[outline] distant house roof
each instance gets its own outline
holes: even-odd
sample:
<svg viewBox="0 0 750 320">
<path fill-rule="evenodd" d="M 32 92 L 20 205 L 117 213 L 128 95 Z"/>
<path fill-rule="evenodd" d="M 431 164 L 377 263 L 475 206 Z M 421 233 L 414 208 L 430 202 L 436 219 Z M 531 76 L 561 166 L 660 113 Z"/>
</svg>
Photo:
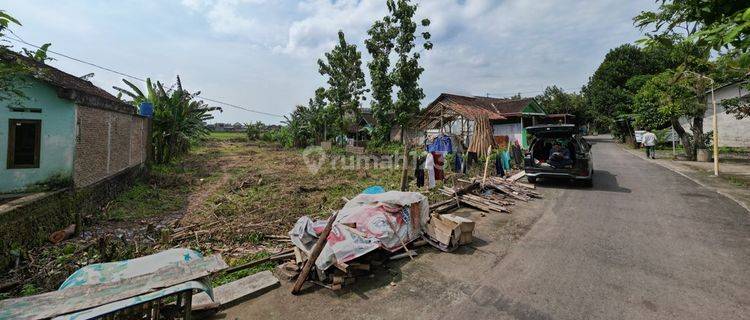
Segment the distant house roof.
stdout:
<svg viewBox="0 0 750 320">
<path fill-rule="evenodd" d="M 472 120 L 479 116 L 486 116 L 491 120 L 504 120 L 510 117 L 515 117 L 523 115 L 544 115 L 545 113 L 539 104 L 532 98 L 513 99 L 467 96 L 456 95 L 454 94 L 443 93 L 422 111 L 422 118 L 420 121 L 420 128 L 429 128 L 439 124 L 442 118 L 443 121 L 450 121 L 454 119 L 458 116 Z M 530 113 L 528 110 L 534 110 Z"/>
<path fill-rule="evenodd" d="M 88 81 L 62 71 L 56 68 L 9 50 L 5 49 L 0 49 L 0 59 L 7 61 L 16 61 L 26 66 L 30 67 L 34 70 L 33 77 L 42 81 L 58 89 L 58 97 L 73 101 L 78 104 L 96 108 L 102 108 L 124 113 L 132 114 L 136 114 L 136 107 L 122 101 L 111 94 Z"/>
</svg>

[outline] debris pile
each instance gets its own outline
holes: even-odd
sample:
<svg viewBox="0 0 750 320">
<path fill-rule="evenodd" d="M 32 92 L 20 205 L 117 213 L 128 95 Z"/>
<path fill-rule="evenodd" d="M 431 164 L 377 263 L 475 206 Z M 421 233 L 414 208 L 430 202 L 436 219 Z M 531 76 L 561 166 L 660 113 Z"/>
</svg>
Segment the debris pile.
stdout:
<svg viewBox="0 0 750 320">
<path fill-rule="evenodd" d="M 509 207 L 517 201 L 527 202 L 533 198 L 541 198 L 541 194 L 534 191 L 535 186 L 515 181 L 523 177 L 523 172 L 507 179 L 496 177 L 487 177 L 483 179 L 481 177 L 471 180 L 458 179 L 455 188 L 446 187 L 440 188 L 441 193 L 452 198 L 435 204 L 431 205 L 431 211 L 440 214 L 447 213 L 459 208 L 462 204 L 482 211 L 486 213 L 500 212 L 510 213 Z M 484 183 L 479 182 L 484 179 Z"/>
<path fill-rule="evenodd" d="M 297 279 L 291 293 L 297 294 L 308 277 L 312 283 L 334 290 L 353 283 L 359 277 L 369 275 L 373 267 L 379 266 L 387 261 L 408 257 L 412 259 L 417 253 L 413 249 L 428 243 L 442 251 L 449 252 L 461 246 L 472 242 L 475 222 L 449 213 L 463 206 L 473 207 L 487 213 L 510 213 L 510 207 L 517 201 L 528 201 L 542 196 L 533 190 L 534 186 L 516 182 L 523 176 L 523 171 L 507 179 L 496 177 L 487 177 L 469 180 L 458 179 L 456 188 L 443 187 L 440 191 L 451 199 L 429 205 L 426 197 L 419 193 L 391 191 L 373 194 L 364 193 L 347 202 L 343 208 L 328 219 L 315 221 L 306 216 L 300 218 L 288 234 L 294 246 L 294 260 L 277 266 L 277 273 L 289 280 Z"/>
<path fill-rule="evenodd" d="M 373 265 L 381 265 L 387 260 L 414 256 L 413 248 L 424 243 L 416 242 L 421 238 L 429 219 L 429 207 L 427 198 L 420 193 L 391 191 L 375 194 L 361 194 L 346 203 L 342 209 L 334 214 L 327 220 L 312 221 L 308 216 L 301 217 L 289 233 L 290 238 L 295 246 L 295 261 L 280 266 L 281 273 L 288 274 L 288 278 L 298 277 L 292 293 L 298 293 L 314 266 L 315 273 L 311 275 L 312 282 L 333 290 L 339 290 L 344 285 L 353 283 L 358 276 L 368 274 Z"/>
</svg>

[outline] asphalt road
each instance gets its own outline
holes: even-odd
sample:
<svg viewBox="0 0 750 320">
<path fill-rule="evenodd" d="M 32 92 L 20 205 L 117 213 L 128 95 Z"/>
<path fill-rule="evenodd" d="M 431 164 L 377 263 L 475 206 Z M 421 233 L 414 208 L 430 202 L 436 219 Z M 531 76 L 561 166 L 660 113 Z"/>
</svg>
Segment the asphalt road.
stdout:
<svg viewBox="0 0 750 320">
<path fill-rule="evenodd" d="M 339 294 L 313 287 L 301 296 L 289 295 L 289 284 L 215 315 L 220 319 L 549 319 L 750 319 L 750 214 L 736 203 L 681 176 L 629 153 L 614 143 L 603 140 L 592 140 L 596 173 L 593 188 L 576 187 L 563 182 L 541 181 L 538 188 L 546 195 L 544 200 L 518 204 L 511 215 L 490 214 L 483 218 L 477 211 L 464 209 L 459 213 L 477 221 L 474 243 L 449 254 L 426 249 L 413 261 L 401 260 L 370 280 L 358 281 L 350 292 Z"/>
<path fill-rule="evenodd" d="M 707 190 L 679 175 L 627 153 L 614 143 L 603 139 L 594 141 L 595 180 L 592 190 L 570 188 L 558 182 L 547 182 L 540 185 L 553 200 L 546 205 L 545 213 L 529 232 L 493 270 L 486 282 L 443 318 L 461 317 L 479 319 L 511 318 L 520 319 L 750 319 L 750 216 L 747 211 L 725 197 Z"/>
</svg>

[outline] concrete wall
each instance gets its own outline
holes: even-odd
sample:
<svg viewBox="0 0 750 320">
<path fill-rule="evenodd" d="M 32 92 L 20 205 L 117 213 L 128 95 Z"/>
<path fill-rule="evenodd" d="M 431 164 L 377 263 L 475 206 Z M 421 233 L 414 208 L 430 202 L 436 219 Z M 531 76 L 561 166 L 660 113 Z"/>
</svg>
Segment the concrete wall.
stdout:
<svg viewBox="0 0 750 320">
<path fill-rule="evenodd" d="M 9 251 L 15 248 L 29 249 L 48 243 L 48 238 L 51 233 L 74 223 L 78 225 L 78 230 L 85 229 L 83 216 L 100 214 L 102 205 L 114 199 L 117 195 L 126 190 L 138 179 L 147 174 L 145 166 L 135 166 L 83 188 L 69 188 L 52 192 L 38 193 L 6 203 L 0 205 L 0 271 L 5 271 L 14 259 Z"/>
<path fill-rule="evenodd" d="M 74 168 L 74 181 L 76 187 L 84 187 L 131 167 L 142 164 L 146 161 L 147 134 L 148 126 L 147 119 L 139 116 L 83 106 L 78 106 L 76 156 Z"/>
<path fill-rule="evenodd" d="M 20 105 L 16 104 L 11 105 L 17 107 L 41 109 L 41 113 L 11 111 L 8 106 L 13 102 L 5 101 L 0 101 L 0 193 L 17 192 L 37 183 L 46 181 L 55 176 L 64 179 L 71 178 L 73 170 L 75 140 L 74 136 L 76 107 L 72 102 L 58 98 L 56 91 L 53 87 L 33 79 L 23 90 L 28 98 L 20 100 Z M 7 169 L 7 163 L 9 119 L 36 119 L 41 120 L 41 139 L 39 168 L 27 168 Z"/>
<path fill-rule="evenodd" d="M 741 120 L 736 119 L 733 115 L 726 113 L 724 108 L 720 102 L 725 99 L 740 97 L 744 97 L 750 94 L 744 87 L 738 84 L 734 84 L 719 89 L 715 91 L 715 96 L 717 103 L 717 116 L 719 132 L 719 145 L 730 147 L 750 147 L 750 118 L 745 118 Z M 713 109 L 710 95 L 707 96 L 707 110 L 704 119 L 704 132 L 713 131 Z"/>
</svg>

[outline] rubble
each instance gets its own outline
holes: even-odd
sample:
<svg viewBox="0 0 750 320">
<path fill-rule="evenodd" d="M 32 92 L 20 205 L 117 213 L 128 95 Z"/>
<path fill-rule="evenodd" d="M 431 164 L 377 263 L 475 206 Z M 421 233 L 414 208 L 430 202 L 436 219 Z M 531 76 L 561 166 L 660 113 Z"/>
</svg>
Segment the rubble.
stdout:
<svg viewBox="0 0 750 320">
<path fill-rule="evenodd" d="M 381 266 L 388 261 L 408 258 L 413 259 L 418 254 L 414 249 L 427 243 L 447 253 L 473 241 L 474 221 L 449 213 L 463 206 L 469 206 L 488 213 L 510 213 L 510 207 L 517 201 L 528 201 L 542 196 L 531 188 L 515 182 L 523 176 L 522 171 L 507 179 L 496 177 L 483 177 L 470 180 L 456 179 L 457 187 L 443 187 L 439 192 L 452 198 L 429 205 L 426 197 L 419 193 L 391 191 L 372 194 L 364 192 L 351 200 L 343 199 L 346 203 L 342 209 L 336 212 L 327 220 L 314 221 L 306 216 L 301 217 L 289 233 L 289 237 L 295 246 L 292 260 L 278 267 L 277 272 L 287 279 L 296 279 L 292 293 L 299 293 L 305 281 L 333 290 L 339 290 L 355 281 L 357 277 L 369 275 L 373 267 Z"/>
</svg>

